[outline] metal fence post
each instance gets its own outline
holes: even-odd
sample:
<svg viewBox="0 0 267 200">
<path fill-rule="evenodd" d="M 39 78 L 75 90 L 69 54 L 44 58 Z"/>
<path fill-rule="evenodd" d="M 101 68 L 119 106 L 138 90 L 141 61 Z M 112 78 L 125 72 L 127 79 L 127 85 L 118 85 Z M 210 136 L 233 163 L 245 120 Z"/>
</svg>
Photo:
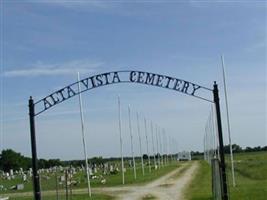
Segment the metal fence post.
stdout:
<svg viewBox="0 0 267 200">
<path fill-rule="evenodd" d="M 224 149 L 222 131 L 221 116 L 220 111 L 219 96 L 218 91 L 218 87 L 215 81 L 214 84 L 214 88 L 213 90 L 214 100 L 216 111 L 218 133 L 219 141 L 220 165 L 222 181 L 222 199 L 224 200 L 228 200 L 227 186 L 226 173 L 225 157 L 224 153 Z"/>
<path fill-rule="evenodd" d="M 38 164 L 36 146 L 35 127 L 35 123 L 34 119 L 35 115 L 34 106 L 34 102 L 32 98 L 33 97 L 30 97 L 29 102 L 29 111 L 30 127 L 31 141 L 32 159 L 33 180 L 33 182 L 34 196 L 35 200 L 41 200 L 40 182 L 39 178 L 38 169 Z"/>
</svg>

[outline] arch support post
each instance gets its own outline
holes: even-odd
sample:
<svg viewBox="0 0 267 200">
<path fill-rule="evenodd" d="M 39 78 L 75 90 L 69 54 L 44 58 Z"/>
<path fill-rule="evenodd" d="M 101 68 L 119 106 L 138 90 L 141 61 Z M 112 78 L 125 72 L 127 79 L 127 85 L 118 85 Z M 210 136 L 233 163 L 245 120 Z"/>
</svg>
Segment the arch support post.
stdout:
<svg viewBox="0 0 267 200">
<path fill-rule="evenodd" d="M 34 198 L 36 200 L 41 200 L 40 182 L 39 178 L 38 169 L 38 165 L 37 154 L 36 145 L 35 126 L 35 117 L 34 102 L 32 98 L 33 97 L 30 97 L 29 102 L 29 112 L 30 126 L 31 142 L 32 160 L 33 179 Z"/>
<path fill-rule="evenodd" d="M 222 131 L 222 127 L 220 109 L 219 96 L 218 87 L 216 82 L 215 81 L 213 87 L 214 85 L 213 91 L 215 107 L 216 111 L 217 125 L 219 141 L 219 145 L 220 163 L 220 170 L 221 188 L 222 200 L 228 200 L 227 186 L 226 173 L 225 157 L 224 152 L 224 148 Z"/>
</svg>

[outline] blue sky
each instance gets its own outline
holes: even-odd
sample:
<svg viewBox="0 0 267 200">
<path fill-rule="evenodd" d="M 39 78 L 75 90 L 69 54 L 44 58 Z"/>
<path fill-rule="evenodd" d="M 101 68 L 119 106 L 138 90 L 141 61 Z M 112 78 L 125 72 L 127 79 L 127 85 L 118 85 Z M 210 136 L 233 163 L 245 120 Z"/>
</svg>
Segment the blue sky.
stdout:
<svg viewBox="0 0 267 200">
<path fill-rule="evenodd" d="M 133 69 L 160 73 L 183 79 L 211 88 L 214 80 L 218 82 L 220 89 L 225 143 L 228 143 L 223 93 L 220 56 L 224 53 L 227 75 L 228 90 L 233 143 L 243 146 L 267 145 L 266 128 L 266 11 L 267 4 L 263 1 L 231 2 L 188 1 L 127 1 L 123 3 L 119 1 L 26 1 L 4 0 L 1 4 L 1 46 L 2 50 L 1 65 L 1 148 L 11 148 L 30 156 L 30 141 L 27 102 L 30 95 L 37 100 L 64 86 L 76 81 L 77 71 L 81 73 L 82 78 L 108 71 Z M 125 153 L 130 154 L 127 112 L 127 105 L 131 104 L 134 112 L 139 111 L 150 120 L 164 128 L 169 135 L 177 140 L 179 150 L 203 150 L 204 127 L 211 107 L 209 103 L 171 91 L 132 84 L 124 85 L 120 84 L 92 90 L 83 95 L 84 103 L 88 150 L 89 155 L 119 156 L 117 97 L 120 93 L 122 104 L 123 132 L 125 144 Z M 49 157 L 65 159 L 82 158 L 80 122 L 78 108 L 78 98 L 73 98 L 53 108 L 36 119 L 38 152 L 40 157 Z M 135 116 L 133 112 L 133 125 L 135 129 Z"/>
</svg>

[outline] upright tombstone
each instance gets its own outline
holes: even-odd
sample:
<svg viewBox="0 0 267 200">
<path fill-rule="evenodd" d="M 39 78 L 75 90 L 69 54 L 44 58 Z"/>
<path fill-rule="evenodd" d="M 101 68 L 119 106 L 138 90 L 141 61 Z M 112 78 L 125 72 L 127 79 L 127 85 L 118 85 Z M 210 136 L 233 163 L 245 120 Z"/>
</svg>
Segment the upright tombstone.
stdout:
<svg viewBox="0 0 267 200">
<path fill-rule="evenodd" d="M 20 168 L 19 173 L 21 175 L 23 175 L 24 174 L 23 169 L 24 168 Z"/>
<path fill-rule="evenodd" d="M 65 180 L 65 176 L 61 175 L 63 176 L 60 176 L 60 182 L 64 182 Z"/>
<path fill-rule="evenodd" d="M 23 190 L 24 188 L 24 184 L 17 184 L 16 186 L 16 190 Z"/>
<path fill-rule="evenodd" d="M 114 168 L 113 165 L 110 165 L 109 168 L 110 173 L 113 173 L 114 172 Z"/>
<path fill-rule="evenodd" d="M 25 174 L 23 174 L 22 177 L 23 182 L 26 182 L 27 180 L 27 175 Z"/>
<path fill-rule="evenodd" d="M 29 168 L 28 173 L 29 176 L 32 177 L 32 168 Z"/>
<path fill-rule="evenodd" d="M 5 176 L 7 180 L 11 180 L 11 177 L 9 173 L 7 172 Z"/>
</svg>

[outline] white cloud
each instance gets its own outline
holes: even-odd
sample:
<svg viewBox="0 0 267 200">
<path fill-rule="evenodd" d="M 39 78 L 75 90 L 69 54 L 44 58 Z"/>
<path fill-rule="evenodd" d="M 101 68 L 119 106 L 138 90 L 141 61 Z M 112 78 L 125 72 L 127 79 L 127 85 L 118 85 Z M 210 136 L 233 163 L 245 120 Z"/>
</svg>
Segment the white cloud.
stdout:
<svg viewBox="0 0 267 200">
<path fill-rule="evenodd" d="M 22 77 L 39 76 L 43 76 L 64 75 L 73 75 L 78 72 L 83 73 L 90 73 L 94 72 L 98 68 L 102 66 L 104 64 L 101 62 L 94 62 L 87 60 L 73 60 L 75 61 L 70 61 L 65 63 L 53 64 L 47 64 L 40 62 L 38 62 L 31 67 L 29 68 L 17 69 L 3 72 L 4 77 Z"/>
</svg>

